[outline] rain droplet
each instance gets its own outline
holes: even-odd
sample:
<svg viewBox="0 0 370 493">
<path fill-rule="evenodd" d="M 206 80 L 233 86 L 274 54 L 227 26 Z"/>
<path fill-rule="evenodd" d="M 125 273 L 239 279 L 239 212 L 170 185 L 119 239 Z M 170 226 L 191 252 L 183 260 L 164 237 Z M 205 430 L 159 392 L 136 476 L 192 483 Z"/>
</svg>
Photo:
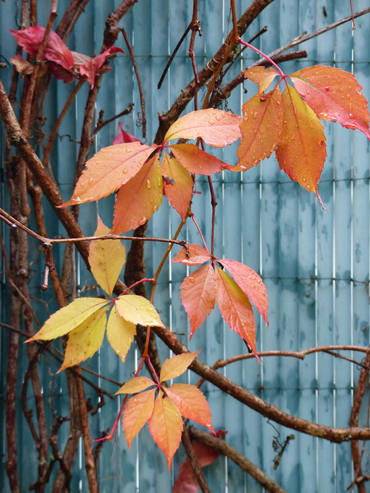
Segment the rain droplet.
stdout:
<svg viewBox="0 0 370 493">
<path fill-rule="evenodd" d="M 213 118 L 209 120 L 209 124 L 212 125 L 216 123 L 215 118 L 214 120 Z"/>
<path fill-rule="evenodd" d="M 146 187 L 147 189 L 151 189 L 152 185 L 149 179 L 147 179 L 146 183 Z"/>
<path fill-rule="evenodd" d="M 123 174 L 127 174 L 128 172 L 127 168 L 123 168 L 122 171 Z"/>
<path fill-rule="evenodd" d="M 195 279 L 193 277 L 189 276 L 188 278 L 189 282 L 194 283 L 195 281 Z"/>
</svg>

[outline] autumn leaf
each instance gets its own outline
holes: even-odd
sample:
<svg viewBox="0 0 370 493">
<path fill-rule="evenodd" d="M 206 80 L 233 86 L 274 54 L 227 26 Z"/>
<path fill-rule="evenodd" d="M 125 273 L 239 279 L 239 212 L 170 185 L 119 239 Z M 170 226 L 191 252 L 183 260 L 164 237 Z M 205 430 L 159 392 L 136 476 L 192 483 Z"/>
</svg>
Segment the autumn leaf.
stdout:
<svg viewBox="0 0 370 493">
<path fill-rule="evenodd" d="M 188 459 L 181 465 L 180 471 L 173 488 L 173 493 L 197 493 L 200 487 L 194 473 L 189 459 Z M 194 452 L 200 467 L 203 468 L 211 464 L 217 459 L 219 452 L 213 448 L 197 441 L 193 441 L 192 445 Z"/>
<path fill-rule="evenodd" d="M 162 167 L 162 174 L 164 178 L 163 183 L 164 193 L 172 206 L 180 215 L 182 219 L 186 218 L 191 203 L 193 188 L 193 179 L 187 170 L 175 159 L 164 153 Z"/>
<path fill-rule="evenodd" d="M 135 142 L 139 142 L 141 141 L 131 134 L 125 131 L 123 128 L 122 122 L 120 120 L 119 125 L 120 131 L 114 139 L 112 143 L 114 145 L 124 143 Z"/>
<path fill-rule="evenodd" d="M 191 329 L 190 337 L 192 337 L 198 327 L 202 324 L 214 307 L 216 298 L 217 286 L 215 272 L 211 264 L 203 266 L 185 278 L 181 286 L 181 296 L 183 305 L 188 315 L 190 321 Z"/>
<path fill-rule="evenodd" d="M 207 401 L 202 392 L 194 385 L 184 384 L 178 383 L 180 384 L 173 384 L 170 388 L 166 388 L 166 393 L 168 397 L 179 410 L 182 416 L 198 423 L 208 428 L 211 432 L 215 432 L 212 425 L 212 415 Z"/>
<path fill-rule="evenodd" d="M 16 55 L 10 59 L 10 61 L 14 66 L 17 72 L 21 73 L 23 75 L 28 75 L 32 74 L 34 67 L 31 63 L 26 60 L 19 54 Z"/>
<path fill-rule="evenodd" d="M 191 144 L 176 144 L 169 147 L 181 165 L 193 174 L 205 175 L 209 176 L 214 173 L 218 173 L 228 165 L 214 156 L 203 151 L 196 146 Z"/>
<path fill-rule="evenodd" d="M 174 356 L 165 360 L 162 366 L 160 374 L 160 382 L 173 379 L 184 373 L 196 357 L 201 351 L 197 351 L 195 352 L 189 352 Z"/>
<path fill-rule="evenodd" d="M 182 248 L 176 256 L 171 261 L 177 263 L 182 263 L 186 265 L 199 265 L 210 260 L 211 260 L 211 256 L 209 252 L 199 245 L 195 244 L 188 244 L 186 247 Z"/>
<path fill-rule="evenodd" d="M 94 201 L 111 194 L 134 177 L 142 167 L 154 149 L 138 142 L 132 142 L 105 147 L 95 154 L 92 158 L 87 161 L 86 167 L 76 185 L 72 197 L 64 206 Z"/>
<path fill-rule="evenodd" d="M 288 175 L 292 179 L 308 190 L 317 193 L 317 187 L 324 164 L 326 155 L 325 137 L 322 125 L 314 112 L 302 99 L 293 87 L 289 86 L 284 90 L 282 97 L 284 112 L 284 124 L 280 142 L 276 151 L 276 155 L 280 166 Z"/>
<path fill-rule="evenodd" d="M 116 393 L 116 395 L 121 394 L 135 394 L 147 389 L 149 387 L 155 385 L 155 384 L 152 380 L 147 377 L 143 376 L 137 376 L 131 379 L 122 386 L 120 388 Z"/>
<path fill-rule="evenodd" d="M 244 72 L 244 77 L 249 79 L 259 85 L 258 92 L 259 94 L 266 91 L 275 78 L 280 75 L 275 68 L 271 67 L 267 69 L 261 66 L 257 66 L 249 69 Z"/>
<path fill-rule="evenodd" d="M 134 324 L 139 324 L 145 326 L 153 326 L 164 327 L 157 312 L 152 304 L 147 299 L 142 296 L 131 294 L 118 296 L 115 301 L 115 305 L 117 308 L 119 315 L 128 321 Z"/>
<path fill-rule="evenodd" d="M 217 302 L 222 316 L 231 329 L 238 333 L 246 342 L 250 347 L 256 356 L 255 337 L 255 321 L 252 307 L 246 295 L 242 290 L 230 276 L 220 268 L 216 267 L 218 288 L 217 291 Z"/>
<path fill-rule="evenodd" d="M 69 333 L 83 323 L 84 321 L 104 307 L 108 302 L 99 298 L 93 298 L 86 297 L 75 299 L 73 302 L 52 314 L 39 331 L 26 342 L 37 340 L 51 340 Z"/>
<path fill-rule="evenodd" d="M 218 262 L 229 271 L 238 285 L 247 296 L 251 302 L 252 302 L 263 317 L 268 326 L 268 299 L 265 286 L 260 276 L 251 268 L 237 261 L 228 259 L 219 259 Z"/>
<path fill-rule="evenodd" d="M 119 275 L 125 262 L 125 249 L 120 240 L 95 240 L 90 244 L 89 253 L 89 262 L 92 273 L 100 286 L 112 297 L 113 290 Z M 102 236 L 110 234 L 110 229 L 104 225 L 104 224 L 98 215 L 98 224 L 94 236 Z"/>
<path fill-rule="evenodd" d="M 156 399 L 152 416 L 149 420 L 149 430 L 155 442 L 164 453 L 167 459 L 168 467 L 170 470 L 172 459 L 180 444 L 183 427 L 183 421 L 179 411 L 175 405 L 166 397 L 164 395 L 162 391 L 160 390 Z"/>
<path fill-rule="evenodd" d="M 237 151 L 239 161 L 236 166 L 230 169 L 233 171 L 244 171 L 256 165 L 263 159 L 269 157 L 278 145 L 283 126 L 283 112 L 280 91 L 276 86 L 275 90 L 266 95 L 258 94 L 247 101 L 243 106 L 243 120 L 240 126 L 242 138 Z"/>
<path fill-rule="evenodd" d="M 174 122 L 168 130 L 164 138 L 165 142 L 179 138 L 190 139 L 202 138 L 206 143 L 215 147 L 223 147 L 236 141 L 240 136 L 240 132 L 239 125 L 241 121 L 240 117 L 231 113 L 215 109 L 205 109 L 191 112 L 185 115 Z"/>
<path fill-rule="evenodd" d="M 106 322 L 106 315 L 107 307 L 101 309 L 92 315 L 71 332 L 69 334 L 62 366 L 58 371 L 58 373 L 67 368 L 78 364 L 94 355 L 103 342 Z"/>
<path fill-rule="evenodd" d="M 130 348 L 134 338 L 136 334 L 136 326 L 135 324 L 124 319 L 119 315 L 117 309 L 114 304 L 109 315 L 107 326 L 107 338 L 113 350 L 116 352 L 123 362 L 125 362 L 127 354 Z"/>
<path fill-rule="evenodd" d="M 128 401 L 123 414 L 123 428 L 129 449 L 133 439 L 139 432 L 150 418 L 152 416 L 154 404 L 154 398 L 156 389 L 152 389 L 140 394 L 135 395 Z M 181 424 L 182 422 L 181 418 L 180 416 Z M 154 426 L 156 428 L 156 422 Z"/>
<path fill-rule="evenodd" d="M 119 189 L 116 200 L 114 212 L 114 218 L 112 232 L 117 233 L 124 233 L 141 225 L 148 221 L 161 204 L 163 193 L 161 167 L 157 156 L 154 156 L 145 163 L 137 174 L 128 182 Z M 121 144 L 125 146 L 131 144 Z"/>
<path fill-rule="evenodd" d="M 95 78 L 97 74 L 103 66 L 109 56 L 115 53 L 119 52 L 123 53 L 123 50 L 117 47 L 112 46 L 106 50 L 102 53 L 93 58 L 89 57 L 87 61 L 79 67 L 79 69 L 81 76 L 86 76 L 87 81 L 90 83 L 91 89 L 93 89 L 95 82 Z M 110 70 L 110 68 L 106 67 Z"/>
<path fill-rule="evenodd" d="M 290 75 L 292 81 L 299 94 L 304 98 L 305 102 L 309 105 L 319 118 L 326 120 L 337 121 L 347 128 L 361 130 L 370 140 L 369 123 L 369 112 L 366 99 L 361 93 L 362 88 L 357 81 L 353 74 L 340 69 L 327 66 L 315 65 L 300 70 Z"/>
</svg>

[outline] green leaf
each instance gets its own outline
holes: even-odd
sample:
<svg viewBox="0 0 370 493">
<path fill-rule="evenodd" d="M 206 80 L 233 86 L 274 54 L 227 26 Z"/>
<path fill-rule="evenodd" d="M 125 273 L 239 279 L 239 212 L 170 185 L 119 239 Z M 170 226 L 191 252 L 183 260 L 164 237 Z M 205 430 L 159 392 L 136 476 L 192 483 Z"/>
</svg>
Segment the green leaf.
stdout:
<svg viewBox="0 0 370 493">
<path fill-rule="evenodd" d="M 136 295 L 122 295 L 117 298 L 115 302 L 119 315 L 126 320 L 135 324 L 139 324 L 145 326 L 152 326 L 165 327 L 161 321 L 157 312 L 153 305 L 144 297 Z"/>
</svg>

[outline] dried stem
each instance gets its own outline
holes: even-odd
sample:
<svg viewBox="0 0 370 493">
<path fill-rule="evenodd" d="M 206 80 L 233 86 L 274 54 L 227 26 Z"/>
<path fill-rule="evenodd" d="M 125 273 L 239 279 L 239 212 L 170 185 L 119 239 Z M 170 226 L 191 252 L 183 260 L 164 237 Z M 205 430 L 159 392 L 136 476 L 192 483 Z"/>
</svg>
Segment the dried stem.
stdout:
<svg viewBox="0 0 370 493">
<path fill-rule="evenodd" d="M 192 468 L 195 477 L 202 492 L 205 493 L 210 493 L 210 490 L 208 486 L 204 475 L 199 463 L 196 455 L 189 435 L 189 431 L 186 425 L 182 434 L 182 442 Z"/>
</svg>

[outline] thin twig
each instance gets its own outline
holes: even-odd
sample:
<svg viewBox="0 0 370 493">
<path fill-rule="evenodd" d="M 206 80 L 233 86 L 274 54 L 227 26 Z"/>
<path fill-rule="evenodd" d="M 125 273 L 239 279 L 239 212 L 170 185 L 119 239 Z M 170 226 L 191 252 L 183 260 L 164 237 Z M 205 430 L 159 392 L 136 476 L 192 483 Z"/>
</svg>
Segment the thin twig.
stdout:
<svg viewBox="0 0 370 493">
<path fill-rule="evenodd" d="M 194 474 L 199 486 L 203 493 L 211 493 L 207 483 L 203 472 L 196 455 L 190 438 L 189 431 L 187 426 L 185 426 L 182 435 L 182 442 L 184 447 Z"/>
<path fill-rule="evenodd" d="M 103 127 L 117 119 L 123 116 L 127 115 L 131 113 L 134 107 L 134 103 L 130 103 L 123 111 L 106 120 L 102 121 L 99 119 L 95 129 L 92 135 L 93 138 Z"/>
</svg>

